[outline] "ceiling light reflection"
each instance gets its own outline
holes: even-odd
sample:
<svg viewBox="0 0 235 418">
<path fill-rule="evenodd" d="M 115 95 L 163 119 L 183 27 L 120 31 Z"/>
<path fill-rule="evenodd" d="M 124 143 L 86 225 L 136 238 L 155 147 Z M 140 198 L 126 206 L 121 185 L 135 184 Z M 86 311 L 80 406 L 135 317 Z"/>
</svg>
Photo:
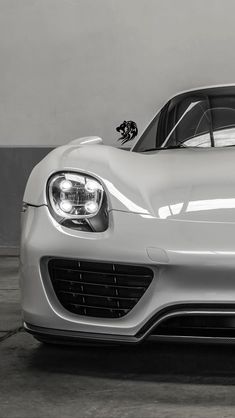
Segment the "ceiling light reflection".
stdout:
<svg viewBox="0 0 235 418">
<path fill-rule="evenodd" d="M 197 200 L 188 202 L 185 212 L 196 212 L 212 210 L 229 209 L 235 209 L 235 198 L 226 198 L 222 199 L 217 199 Z M 158 215 L 161 219 L 165 219 L 171 216 L 178 215 L 182 211 L 184 203 L 180 202 L 178 203 L 164 206 L 160 207 L 158 211 Z"/>
<path fill-rule="evenodd" d="M 205 200 L 191 201 L 189 202 L 187 207 L 186 212 L 203 211 L 208 210 L 229 209 L 234 209 L 235 207 L 235 198 L 231 198 L 229 199 L 215 199 Z"/>
<path fill-rule="evenodd" d="M 210 251 L 200 251 L 190 250 L 168 250 L 168 252 L 175 253 L 183 254 L 188 255 L 213 255 L 211 256 L 220 255 L 226 255 L 230 256 L 230 255 L 234 256 L 235 255 L 235 251 L 216 251 L 218 250 Z"/>
</svg>

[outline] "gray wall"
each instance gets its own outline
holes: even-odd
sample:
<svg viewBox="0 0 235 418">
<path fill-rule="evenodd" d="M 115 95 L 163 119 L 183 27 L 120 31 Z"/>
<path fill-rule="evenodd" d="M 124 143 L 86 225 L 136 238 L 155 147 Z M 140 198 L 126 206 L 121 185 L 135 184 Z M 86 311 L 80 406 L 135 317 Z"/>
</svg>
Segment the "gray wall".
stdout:
<svg viewBox="0 0 235 418">
<path fill-rule="evenodd" d="M 235 32 L 234 28 L 235 0 L 135 0 L 0 0 L 0 148 L 2 164 L 0 174 L 4 173 L 4 198 L 0 202 L 0 245 L 18 245 L 18 211 L 27 173 L 36 161 L 41 158 L 41 147 L 56 146 L 79 136 L 96 134 L 102 136 L 106 143 L 114 144 L 117 138 L 115 127 L 126 118 L 136 120 L 141 130 L 167 97 L 178 91 L 202 85 L 235 82 Z M 4 209 L 5 202 L 12 202 L 9 213 Z M 17 182 L 13 181 L 13 174 L 17 173 Z"/>
<path fill-rule="evenodd" d="M 97 134 L 103 137 L 106 143 L 113 143 L 116 137 L 114 127 L 125 118 L 131 118 L 137 121 L 141 128 L 153 114 L 158 106 L 169 96 L 180 90 L 206 84 L 235 82 L 235 31 L 234 26 L 235 0 L 49 0 L 0 0 L 0 51 L 1 55 L 0 76 L 0 144 L 29 145 L 54 145 L 64 143 L 68 140 L 82 135 Z"/>
</svg>

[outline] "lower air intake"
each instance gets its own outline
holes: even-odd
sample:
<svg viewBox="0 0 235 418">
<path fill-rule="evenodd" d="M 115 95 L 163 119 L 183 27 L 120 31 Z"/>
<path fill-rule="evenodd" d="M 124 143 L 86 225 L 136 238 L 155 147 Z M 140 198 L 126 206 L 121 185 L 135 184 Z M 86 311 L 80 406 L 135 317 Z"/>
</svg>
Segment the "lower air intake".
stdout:
<svg viewBox="0 0 235 418">
<path fill-rule="evenodd" d="M 192 337 L 231 338 L 235 338 L 235 315 L 223 315 L 213 315 L 209 313 L 206 315 L 184 315 L 176 317 L 169 318 L 162 321 L 151 333 L 151 335 L 158 336 L 171 336 Z"/>
<path fill-rule="evenodd" d="M 146 291 L 153 279 L 153 271 L 146 267 L 112 263 L 102 263 L 64 259 L 51 259 L 48 263 L 49 273 L 54 290 L 59 301 L 64 308 L 73 313 L 80 315 L 95 317 L 118 318 L 122 317 L 128 313 L 137 303 Z"/>
</svg>

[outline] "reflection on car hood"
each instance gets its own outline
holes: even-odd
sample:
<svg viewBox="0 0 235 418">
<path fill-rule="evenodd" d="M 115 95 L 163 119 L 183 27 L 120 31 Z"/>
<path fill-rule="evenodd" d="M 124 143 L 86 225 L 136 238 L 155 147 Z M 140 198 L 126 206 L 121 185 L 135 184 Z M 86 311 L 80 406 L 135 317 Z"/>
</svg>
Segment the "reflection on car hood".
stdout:
<svg viewBox="0 0 235 418">
<path fill-rule="evenodd" d="M 46 184 L 49 177 L 53 172 L 67 170 L 86 172 L 99 178 L 103 183 L 108 195 L 110 209 L 139 213 L 147 217 L 155 217 L 159 219 L 223 222 L 235 222 L 235 148 L 214 148 L 174 149 L 141 154 L 132 152 L 128 152 L 107 146 L 95 145 L 91 147 L 80 147 L 68 145 L 54 150 L 36 166 L 31 174 L 23 200 L 37 206 L 46 204 Z"/>
</svg>

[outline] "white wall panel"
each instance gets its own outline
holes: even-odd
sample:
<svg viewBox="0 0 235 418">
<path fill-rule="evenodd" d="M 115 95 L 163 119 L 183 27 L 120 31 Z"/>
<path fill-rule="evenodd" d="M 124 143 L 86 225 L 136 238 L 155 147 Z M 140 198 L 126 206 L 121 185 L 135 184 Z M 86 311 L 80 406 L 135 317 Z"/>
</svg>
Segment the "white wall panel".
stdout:
<svg viewBox="0 0 235 418">
<path fill-rule="evenodd" d="M 96 134 L 102 136 L 105 142 L 113 144 L 116 138 L 115 127 L 125 118 L 136 120 L 141 129 L 167 97 L 180 90 L 207 84 L 235 82 L 235 33 L 234 26 L 235 4 L 234 0 L 163 0 L 0 0 L 0 145 L 21 146 L 44 146 L 61 144 L 79 136 Z"/>
</svg>

